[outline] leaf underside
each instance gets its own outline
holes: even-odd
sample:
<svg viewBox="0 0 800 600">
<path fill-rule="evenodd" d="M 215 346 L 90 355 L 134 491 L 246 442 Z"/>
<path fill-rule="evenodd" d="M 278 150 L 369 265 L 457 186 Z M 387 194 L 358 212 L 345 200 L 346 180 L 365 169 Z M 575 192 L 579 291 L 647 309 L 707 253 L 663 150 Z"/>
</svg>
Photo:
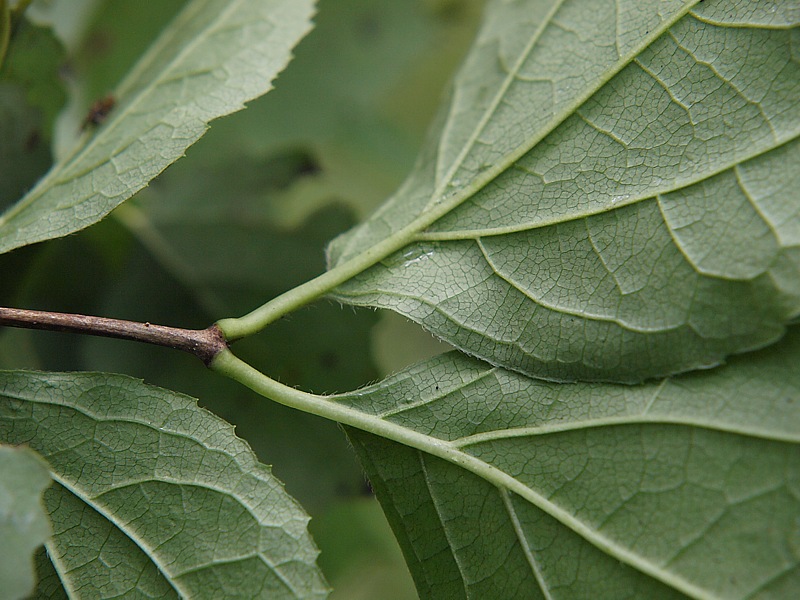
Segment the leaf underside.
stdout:
<svg viewBox="0 0 800 600">
<path fill-rule="evenodd" d="M 800 58 L 797 54 L 799 13 L 780 3 L 717 2 L 494 2 L 417 166 L 400 190 L 367 222 L 331 243 L 328 255 L 332 269 L 393 235 L 404 242 L 400 250 L 334 290 L 343 302 L 389 308 L 406 315 L 479 361 L 454 352 L 413 367 L 374 386 L 342 397 L 339 402 L 404 431 L 413 448 L 354 429 L 347 429 L 402 547 L 422 598 L 792 598 L 800 587 L 800 370 L 800 331 L 785 328 L 800 312 Z M 729 355 L 767 346 L 716 369 L 674 374 L 719 365 Z"/>
<path fill-rule="evenodd" d="M 728 355 L 764 346 L 781 338 L 786 322 L 800 313 L 800 141 L 800 60 L 797 54 L 799 13 L 777 3 L 705 2 L 685 13 L 691 3 L 570 1 L 492 3 L 484 27 L 459 76 L 432 140 L 407 182 L 369 221 L 334 241 L 328 252 L 332 268 L 389 236 L 405 230 L 405 247 L 335 290 L 336 298 L 348 303 L 389 308 L 404 314 L 461 350 L 497 365 L 547 379 L 638 382 L 648 378 L 717 365 Z"/>
<path fill-rule="evenodd" d="M 395 309 L 479 360 L 450 353 L 335 401 L 425 438 L 422 448 L 410 448 L 354 429 L 348 431 L 397 534 L 423 598 L 789 597 L 800 588 L 800 410 L 800 338 L 796 329 L 776 344 L 717 369 L 629 386 L 606 383 L 551 383 L 537 379 L 634 382 L 717 365 L 727 356 L 775 343 L 800 311 L 800 117 L 799 14 L 786 3 L 568 0 L 495 2 L 414 171 L 400 190 L 368 221 L 330 245 L 331 268 L 403 231 L 404 247 L 335 290 L 342 302 Z M 304 513 L 224 423 L 197 408 L 190 399 L 118 376 L 11 373 L 0 376 L 0 439 L 30 445 L 46 457 L 57 482 L 44 496 L 56 531 L 40 561 L 39 594 L 223 597 L 235 590 L 247 597 L 324 597 Z M 195 0 L 123 85 L 110 119 L 0 220 L 0 251 L 69 233 L 96 222 L 175 160 L 202 134 L 208 121 L 263 93 L 309 25 L 310 2 L 215 2 Z"/>
<path fill-rule="evenodd" d="M 218 598 L 222 597 L 305 598 L 326 597 L 326 585 L 315 564 L 317 551 L 306 529 L 308 517 L 266 467 L 258 462 L 249 447 L 234 435 L 232 426 L 199 407 L 193 399 L 117 375 L 7 372 L 0 374 L 0 439 L 34 448 L 49 462 L 55 482 L 44 496 L 55 534 L 46 545 L 50 565 L 43 569 L 37 596 L 48 597 L 61 587 L 72 597 L 107 598 L 130 594 L 157 597 Z"/>
<path fill-rule="evenodd" d="M 423 598 L 711 598 L 791 598 L 800 585 L 800 412 L 796 409 L 800 396 L 800 331 L 795 327 L 783 342 L 712 371 L 683 375 L 639 386 L 597 383 L 560 384 L 534 380 L 451 352 L 416 366 L 375 385 L 340 398 L 341 403 L 425 436 L 431 445 L 447 447 L 448 460 L 353 429 L 347 429 L 398 537 Z"/>
<path fill-rule="evenodd" d="M 50 172 L 26 195 L 0 217 L 0 252 L 44 240 L 63 236 L 91 225 L 138 191 L 185 152 L 206 130 L 209 121 L 243 108 L 244 103 L 269 91 L 272 81 L 290 60 L 292 48 L 309 29 L 313 0 L 192 0 L 165 30 L 115 91 L 116 103 L 100 130 L 85 132 L 72 153 L 54 165 Z"/>
</svg>

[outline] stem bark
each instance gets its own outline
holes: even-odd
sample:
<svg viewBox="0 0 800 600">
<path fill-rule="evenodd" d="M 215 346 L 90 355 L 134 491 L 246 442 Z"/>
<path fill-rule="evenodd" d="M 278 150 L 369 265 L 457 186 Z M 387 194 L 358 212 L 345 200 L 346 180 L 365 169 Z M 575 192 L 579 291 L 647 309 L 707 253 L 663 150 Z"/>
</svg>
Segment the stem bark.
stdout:
<svg viewBox="0 0 800 600">
<path fill-rule="evenodd" d="M 75 314 L 7 308 L 0 308 L 0 325 L 22 328 L 77 333 L 97 336 L 131 340 L 182 350 L 198 357 L 208 366 L 216 355 L 229 347 L 221 330 L 216 325 L 200 330 L 184 329 L 139 322 Z"/>
</svg>

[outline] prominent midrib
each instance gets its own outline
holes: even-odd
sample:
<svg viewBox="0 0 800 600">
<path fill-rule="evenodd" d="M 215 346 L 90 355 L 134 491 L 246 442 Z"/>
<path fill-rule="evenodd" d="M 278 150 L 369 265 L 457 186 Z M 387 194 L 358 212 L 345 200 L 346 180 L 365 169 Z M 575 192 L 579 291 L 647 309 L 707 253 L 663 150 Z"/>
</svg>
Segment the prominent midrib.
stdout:
<svg viewBox="0 0 800 600">
<path fill-rule="evenodd" d="M 566 0 L 560 0 L 553 4 L 550 11 L 542 20 L 540 25 L 532 35 L 525 48 L 519 55 L 515 63 L 506 75 L 505 79 L 478 123 L 470 135 L 466 143 L 456 158 L 446 175 L 441 181 L 440 186 L 436 188 L 426 208 L 436 201 L 437 197 L 442 194 L 473 148 L 478 138 L 490 121 L 526 59 L 535 46 L 541 35 L 547 28 L 554 16 L 561 8 Z M 452 120 L 444 129 L 440 141 L 445 138 L 448 131 L 453 124 Z M 502 162 L 507 163 L 506 167 L 515 159 L 510 159 Z M 527 146 L 531 147 L 537 142 L 535 141 Z"/>
<path fill-rule="evenodd" d="M 51 469 L 51 477 L 66 490 L 88 506 L 120 531 L 138 547 L 142 553 L 146 555 L 152 562 L 172 589 L 182 598 L 190 598 L 189 590 L 183 589 L 175 580 L 174 576 L 169 573 L 166 566 L 158 558 L 154 550 L 144 541 L 130 531 L 121 523 L 116 518 L 113 514 L 107 511 L 101 506 L 93 502 L 91 498 L 77 487 L 68 482 L 57 473 Z"/>
<path fill-rule="evenodd" d="M 564 107 L 540 132 L 494 167 L 486 171 L 449 198 L 435 204 L 399 230 L 342 262 L 316 278 L 290 290 L 241 317 L 224 319 L 217 322 L 227 340 L 231 341 L 254 333 L 280 317 L 324 295 L 420 237 L 422 231 L 473 196 L 550 133 L 591 96 L 628 64 L 644 49 L 685 15 L 696 2 L 689 1 L 667 21 L 644 37 L 639 45 L 611 67 L 570 104 Z M 451 169 L 451 175 L 457 171 L 468 154 L 466 148 Z M 438 198 L 449 182 L 445 180 L 431 196 L 431 202 Z M 480 122 L 488 122 L 487 118 Z"/>
<path fill-rule="evenodd" d="M 702 418 L 687 416 L 678 416 L 674 417 L 656 414 L 649 418 L 642 414 L 635 414 L 619 417 L 610 417 L 589 419 L 543 426 L 532 426 L 516 427 L 503 430 L 494 430 L 462 437 L 452 440 L 453 447 L 464 448 L 483 443 L 519 438 L 540 436 L 573 431 L 583 431 L 608 427 L 639 425 L 677 425 L 718 432 L 761 439 L 765 441 L 800 444 L 800 436 L 789 433 L 776 433 L 770 430 L 743 426 L 738 427 L 725 423 L 719 424 L 710 416 Z"/>
<path fill-rule="evenodd" d="M 473 148 L 476 141 L 491 119 L 505 92 L 513 80 L 516 71 L 512 69 L 491 104 L 490 108 L 481 120 L 446 176 L 432 194 L 429 203 L 430 210 L 413 222 L 418 224 L 416 231 L 420 231 L 450 212 L 482 189 L 523 156 L 560 125 L 592 96 L 639 55 L 646 48 L 690 11 L 696 1 L 689 0 L 683 8 L 642 39 L 641 43 L 598 77 L 593 85 L 588 87 L 541 128 L 538 133 L 494 165 L 473 179 L 471 183 L 449 199 L 436 203 L 437 199 L 441 197 Z M 521 55 L 515 66 L 517 70 L 533 47 L 539 32 L 537 31 L 529 45 Z M 557 8 L 547 16 L 548 21 L 555 15 Z"/>
<path fill-rule="evenodd" d="M 513 506 L 508 490 L 502 488 L 498 488 L 498 492 L 511 521 L 516 536 L 525 557 L 545 599 L 546 600 L 555 600 L 550 593 L 549 589 L 533 552 L 528 543 L 522 524 L 519 519 Z"/>
<path fill-rule="evenodd" d="M 497 177 L 554 130 L 647 47 L 692 9 L 694 2 L 687 2 L 683 9 L 644 38 L 638 46 L 617 62 L 570 104 L 566 105 L 559 114 L 555 115 L 536 135 L 489 169 L 483 172 L 468 185 L 449 198 L 435 204 L 436 199 L 440 198 L 468 155 L 480 133 L 490 120 L 490 113 L 482 119 L 474 133 L 470 137 L 470 142 L 461 153 L 444 179 L 431 195 L 428 209 L 410 223 L 380 243 L 366 250 L 331 270 L 329 273 L 341 267 L 346 271 L 345 266 L 352 261 L 363 266 L 358 272 L 375 263 L 401 248 L 418 237 L 425 237 L 421 232 L 472 197 Z M 377 248 L 379 257 L 365 260 L 361 257 Z M 503 97 L 498 96 L 493 102 L 492 106 L 496 106 Z M 509 72 L 509 81 L 513 78 Z M 342 279 L 337 285 L 346 280 Z"/>
<path fill-rule="evenodd" d="M 524 223 L 499 227 L 489 227 L 477 229 L 458 229 L 428 232 L 422 232 L 416 235 L 416 241 L 449 241 L 472 240 L 484 237 L 489 237 L 529 231 L 595 216 L 645 201 L 657 199 L 664 195 L 680 191 L 703 182 L 752 160 L 759 158 L 800 138 L 800 129 L 790 136 L 780 140 L 779 143 L 766 148 L 750 149 L 746 155 L 682 181 L 679 184 L 650 191 L 646 194 L 633 195 L 627 199 L 611 204 L 599 206 L 593 210 L 576 211 L 568 215 L 541 219 L 534 222 Z"/>
<path fill-rule="evenodd" d="M 211 368 L 251 389 L 257 393 L 284 405 L 347 425 L 439 458 L 468 471 L 490 483 L 513 492 L 561 523 L 596 547 L 624 563 L 694 598 L 711 598 L 708 592 L 619 545 L 507 473 L 463 451 L 450 442 L 441 440 L 365 413 L 333 401 L 329 397 L 312 394 L 284 385 L 268 377 L 226 350 L 217 355 L 212 363 Z"/>
<path fill-rule="evenodd" d="M 99 500 L 108 494 L 118 492 L 122 489 L 152 482 L 183 486 L 189 486 L 210 491 L 235 500 L 257 524 L 263 525 L 263 519 L 257 514 L 251 503 L 228 489 L 214 485 L 208 481 L 181 480 L 176 478 L 170 479 L 156 476 L 126 480 L 123 484 L 113 485 L 93 496 L 85 493 L 76 485 L 72 484 L 51 469 L 51 477 L 67 490 L 107 520 L 127 537 L 151 560 L 170 585 L 182 598 L 188 598 L 186 591 L 179 588 L 176 579 L 189 573 L 211 568 L 220 562 L 215 560 L 212 564 L 199 565 L 181 572 L 169 573 L 159 559 L 155 549 L 150 547 L 144 540 L 135 535 L 114 517 L 112 513 L 104 509 Z M 27 402 L 51 406 L 67 407 L 97 423 L 128 423 L 192 442 L 209 452 L 222 454 L 230 458 L 236 459 L 221 448 L 208 445 L 184 432 L 163 429 L 146 420 L 129 417 L 119 417 L 98 415 L 72 402 L 55 403 L 47 400 L 41 400 L 35 395 L 3 391 L 1 397 Z M 284 574 L 279 565 L 274 564 L 259 550 L 255 554 L 296 597 L 300 597 L 294 585 Z M 228 562 L 243 561 L 247 556 L 240 556 Z M 249 475 L 236 460 L 243 476 Z M 258 481 L 268 483 L 257 475 L 250 473 Z"/>
</svg>

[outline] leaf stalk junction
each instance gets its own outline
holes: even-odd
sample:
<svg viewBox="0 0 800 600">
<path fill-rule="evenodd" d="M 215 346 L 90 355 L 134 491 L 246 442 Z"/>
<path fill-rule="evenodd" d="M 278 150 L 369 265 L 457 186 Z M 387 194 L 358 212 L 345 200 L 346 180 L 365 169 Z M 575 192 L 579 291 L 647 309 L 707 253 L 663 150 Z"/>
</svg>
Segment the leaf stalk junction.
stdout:
<svg viewBox="0 0 800 600">
<path fill-rule="evenodd" d="M 708 598 L 704 590 L 637 556 L 611 539 L 593 530 L 580 520 L 517 479 L 450 442 L 351 407 L 337 400 L 337 396 L 318 395 L 290 387 L 271 378 L 234 355 L 227 342 L 248 335 L 274 320 L 322 295 L 363 268 L 366 256 L 362 254 L 313 280 L 278 297 L 241 319 L 227 319 L 202 330 L 184 329 L 131 321 L 74 314 L 6 308 L 0 308 L 0 326 L 68 332 L 138 341 L 185 351 L 197 356 L 211 369 L 280 404 L 338 422 L 401 444 L 461 467 L 498 487 L 502 494 L 516 494 L 559 521 L 608 554 L 695 598 Z M 397 239 L 388 238 L 381 246 L 385 253 L 391 243 L 398 243 Z M 384 257 L 374 254 L 367 257 L 373 264 Z"/>
</svg>

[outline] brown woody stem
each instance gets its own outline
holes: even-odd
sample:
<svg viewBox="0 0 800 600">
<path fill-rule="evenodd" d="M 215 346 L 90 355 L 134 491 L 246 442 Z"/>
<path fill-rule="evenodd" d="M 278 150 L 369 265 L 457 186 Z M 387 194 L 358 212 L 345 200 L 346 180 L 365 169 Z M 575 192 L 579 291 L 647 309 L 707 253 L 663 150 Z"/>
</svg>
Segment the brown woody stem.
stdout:
<svg viewBox="0 0 800 600">
<path fill-rule="evenodd" d="M 203 330 L 196 330 L 176 328 L 139 322 L 83 315 L 7 308 L 0 308 L 0 325 L 23 328 L 78 333 L 96 336 L 133 340 L 180 350 L 193 354 L 199 358 L 208 366 L 213 358 L 220 352 L 228 347 L 227 343 L 220 329 L 215 325 Z"/>
</svg>

